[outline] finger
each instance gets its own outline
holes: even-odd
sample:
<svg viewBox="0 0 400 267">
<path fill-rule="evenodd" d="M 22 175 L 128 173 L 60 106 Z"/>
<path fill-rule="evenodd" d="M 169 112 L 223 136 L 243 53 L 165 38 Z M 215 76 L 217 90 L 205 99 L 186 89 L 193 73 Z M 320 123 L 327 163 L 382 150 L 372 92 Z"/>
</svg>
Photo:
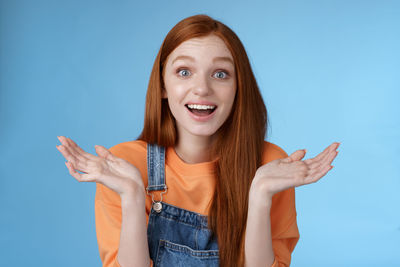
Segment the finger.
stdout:
<svg viewBox="0 0 400 267">
<path fill-rule="evenodd" d="M 316 162 L 323 158 L 333 150 L 336 150 L 340 144 L 340 143 L 335 142 L 330 145 L 322 152 L 315 157 L 314 158 L 305 160 L 306 163 L 309 164 Z"/>
<path fill-rule="evenodd" d="M 115 161 L 116 158 L 115 157 L 108 149 L 103 146 L 99 145 L 95 145 L 95 149 L 97 154 L 101 157 L 108 160 L 113 161 Z"/>
<path fill-rule="evenodd" d="M 68 148 L 63 145 L 59 145 L 61 146 L 56 146 L 58 150 L 62 153 L 64 157 L 76 167 L 79 171 L 85 172 L 89 171 L 87 169 L 87 160 L 85 159 L 83 160 L 76 157 L 72 154 L 71 153 Z"/>
<path fill-rule="evenodd" d="M 314 174 L 314 175 L 307 176 L 304 180 L 304 184 L 308 184 L 317 182 L 319 180 L 324 176 L 326 175 L 328 171 L 329 171 L 334 167 L 330 165 L 326 166 L 325 165 L 324 169 L 320 170 L 319 172 Z"/>
<path fill-rule="evenodd" d="M 83 175 L 75 171 L 75 169 L 72 164 L 72 163 L 68 161 L 66 162 L 65 163 L 65 164 L 67 167 L 71 176 L 73 176 L 76 180 L 81 181 L 81 176 Z"/>
<path fill-rule="evenodd" d="M 306 150 L 304 149 L 300 150 L 298 150 L 291 154 L 290 157 L 293 161 L 298 161 L 304 158 L 305 154 L 306 154 Z"/>
<path fill-rule="evenodd" d="M 93 159 L 97 158 L 96 156 L 85 151 L 72 140 L 71 138 L 65 137 L 68 142 L 69 143 L 71 147 L 75 148 L 77 152 L 81 153 L 80 154 L 88 159 Z"/>
<path fill-rule="evenodd" d="M 66 147 L 67 146 L 61 145 L 60 145 L 56 146 L 56 147 L 64 157 L 67 161 L 75 160 L 74 159 L 73 155 L 71 155 L 69 151 Z"/>
<path fill-rule="evenodd" d="M 332 143 L 331 145 L 324 149 L 326 150 L 323 151 L 319 154 L 313 158 L 312 158 L 305 160 L 305 163 L 309 165 L 316 163 L 317 163 L 322 159 L 328 155 L 332 149 L 333 145 Z"/>
<path fill-rule="evenodd" d="M 327 153 L 321 158 L 319 159 L 314 159 L 311 162 L 306 160 L 307 161 L 304 161 L 309 167 L 311 170 L 314 169 L 318 168 L 320 166 L 330 157 L 331 157 L 332 153 L 333 153 L 336 151 L 334 150 Z"/>
<path fill-rule="evenodd" d="M 321 163 L 321 167 L 320 167 L 321 169 L 325 167 L 326 166 L 330 166 L 334 159 L 335 159 L 339 152 L 335 150 L 331 152 Z"/>
<path fill-rule="evenodd" d="M 93 181 L 93 179 L 90 179 L 88 174 L 84 173 L 82 174 L 78 172 L 76 172 L 74 167 L 72 163 L 70 162 L 66 162 L 65 164 L 67 167 L 71 176 L 72 176 L 79 182 L 86 182 Z"/>
<path fill-rule="evenodd" d="M 65 151 L 69 152 L 73 157 L 72 159 L 67 159 L 70 161 L 74 162 L 75 166 L 80 170 L 85 171 L 87 171 L 87 166 L 89 161 L 92 160 L 96 160 L 97 157 L 88 153 L 87 153 L 80 148 L 76 143 L 72 141 L 72 139 L 62 136 L 57 137 L 59 138 L 60 142 L 62 142 L 64 147 L 65 147 Z M 88 157 L 84 155 L 89 155 L 89 157 Z"/>
<path fill-rule="evenodd" d="M 318 173 L 319 173 L 331 165 L 331 164 L 336 157 L 338 153 L 338 151 L 333 151 L 324 159 L 325 160 L 321 162 L 319 166 L 315 167 L 309 171 L 309 175 L 312 176 L 318 175 Z"/>
<path fill-rule="evenodd" d="M 301 150 L 298 150 L 294 152 L 289 156 L 286 158 L 282 160 L 282 162 L 289 163 L 294 161 L 298 161 L 302 159 L 302 157 L 303 159 L 306 153 L 306 150 L 304 149 Z"/>
<path fill-rule="evenodd" d="M 94 159 L 97 157 L 86 152 L 81 148 L 71 139 L 67 137 L 61 136 L 58 137 L 58 138 L 62 143 L 73 155 L 81 160 L 85 160 Z"/>
<path fill-rule="evenodd" d="M 309 171 L 309 175 L 313 176 L 317 173 L 321 171 L 321 169 L 325 168 L 328 165 L 330 165 L 330 162 L 329 162 L 332 157 L 333 156 L 335 155 L 335 151 L 332 151 L 330 154 L 326 155 L 324 159 L 322 159 L 317 163 L 312 165 L 312 166 Z"/>
<path fill-rule="evenodd" d="M 74 146 L 68 138 L 63 136 L 58 136 L 58 138 L 62 144 L 65 148 L 65 150 L 66 150 L 76 158 L 82 161 L 87 160 L 89 159 L 84 156 L 78 151 L 77 152 L 76 146 Z"/>
<path fill-rule="evenodd" d="M 69 145 L 67 146 L 63 146 L 68 153 L 72 156 L 75 161 L 73 162 L 80 164 L 76 166 L 78 167 L 82 167 L 87 165 L 88 161 L 90 161 L 91 160 L 85 157 L 76 150 L 75 148 Z"/>
</svg>

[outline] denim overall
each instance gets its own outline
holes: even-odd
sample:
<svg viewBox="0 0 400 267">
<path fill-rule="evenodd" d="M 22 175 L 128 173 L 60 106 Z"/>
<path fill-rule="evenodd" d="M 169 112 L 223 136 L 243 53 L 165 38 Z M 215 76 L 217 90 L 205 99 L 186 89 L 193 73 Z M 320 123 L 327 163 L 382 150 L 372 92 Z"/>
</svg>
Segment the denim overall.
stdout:
<svg viewBox="0 0 400 267">
<path fill-rule="evenodd" d="M 162 194 L 167 193 L 167 187 L 165 183 L 165 148 L 154 144 L 147 144 L 148 187 L 146 188 L 147 194 L 152 195 L 152 206 L 149 218 L 147 232 L 148 241 L 150 256 L 153 262 L 153 267 L 189 267 L 193 266 L 200 267 L 214 267 L 219 266 L 219 257 L 218 244 L 216 238 L 212 236 L 207 224 L 207 216 L 187 210 L 162 202 Z M 160 194 L 161 198 L 159 202 L 154 200 L 154 191 L 159 191 L 163 190 Z"/>
</svg>

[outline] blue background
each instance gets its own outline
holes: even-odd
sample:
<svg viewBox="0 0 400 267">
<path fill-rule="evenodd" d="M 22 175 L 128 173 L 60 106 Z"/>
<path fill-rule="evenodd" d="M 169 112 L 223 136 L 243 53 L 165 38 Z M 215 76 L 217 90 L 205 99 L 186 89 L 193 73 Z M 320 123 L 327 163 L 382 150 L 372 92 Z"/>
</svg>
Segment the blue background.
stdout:
<svg viewBox="0 0 400 267">
<path fill-rule="evenodd" d="M 145 96 L 151 68 L 162 41 L 167 33 L 179 20 L 194 14 L 205 13 L 225 23 L 235 31 L 245 46 L 269 112 L 270 124 L 268 140 L 280 146 L 289 154 L 298 149 L 309 149 L 306 158 L 313 157 L 334 141 L 342 142 L 333 170 L 317 183 L 295 189 L 300 240 L 293 253 L 292 266 L 399 266 L 400 262 L 400 159 L 400 107 L 400 1 L 232 1 L 98 1 L 37 1 L 1 1 L 0 10 L 0 206 L 0 248 L 2 266 L 100 266 L 94 220 L 95 183 L 78 183 L 68 172 L 63 157 L 56 148 L 58 135 L 71 136 L 86 152 L 95 153 L 94 145 L 99 144 L 107 147 L 136 138 L 143 126 Z"/>
</svg>

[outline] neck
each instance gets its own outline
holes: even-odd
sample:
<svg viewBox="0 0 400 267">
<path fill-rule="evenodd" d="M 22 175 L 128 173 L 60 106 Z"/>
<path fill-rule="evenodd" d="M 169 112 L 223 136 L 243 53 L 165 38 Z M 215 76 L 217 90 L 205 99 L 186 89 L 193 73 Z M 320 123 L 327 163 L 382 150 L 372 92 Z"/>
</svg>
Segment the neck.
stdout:
<svg viewBox="0 0 400 267">
<path fill-rule="evenodd" d="M 212 160 L 210 154 L 210 149 L 212 145 L 212 139 L 208 136 L 180 136 L 177 143 L 175 147 L 175 151 L 180 158 L 186 163 L 193 164 L 211 161 Z"/>
</svg>

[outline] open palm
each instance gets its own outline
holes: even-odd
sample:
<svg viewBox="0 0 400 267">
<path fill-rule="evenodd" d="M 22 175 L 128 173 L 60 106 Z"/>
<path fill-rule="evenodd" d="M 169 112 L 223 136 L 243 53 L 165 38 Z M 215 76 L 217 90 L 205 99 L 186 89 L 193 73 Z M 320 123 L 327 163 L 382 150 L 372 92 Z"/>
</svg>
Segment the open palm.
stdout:
<svg viewBox="0 0 400 267">
<path fill-rule="evenodd" d="M 258 168 L 254 180 L 253 178 L 253 183 L 265 193 L 270 196 L 276 193 L 284 190 L 290 188 L 317 182 L 320 179 L 330 170 L 334 167 L 330 165 L 338 153 L 337 149 L 340 144 L 335 142 L 328 146 L 325 150 L 315 157 L 306 160 L 302 160 L 306 154 L 306 150 L 298 150 L 296 151 L 286 158 L 272 161 Z"/>
<path fill-rule="evenodd" d="M 81 148 L 71 139 L 60 135 L 58 138 L 62 144 L 56 147 L 67 160 L 66 165 L 71 175 L 80 182 L 97 182 L 106 186 L 121 195 L 135 188 L 144 188 L 139 170 L 133 165 L 127 161 L 114 155 L 103 146 L 95 146 L 95 149 L 98 156 L 96 156 L 86 152 Z M 81 172 L 80 174 L 77 170 Z"/>
</svg>

